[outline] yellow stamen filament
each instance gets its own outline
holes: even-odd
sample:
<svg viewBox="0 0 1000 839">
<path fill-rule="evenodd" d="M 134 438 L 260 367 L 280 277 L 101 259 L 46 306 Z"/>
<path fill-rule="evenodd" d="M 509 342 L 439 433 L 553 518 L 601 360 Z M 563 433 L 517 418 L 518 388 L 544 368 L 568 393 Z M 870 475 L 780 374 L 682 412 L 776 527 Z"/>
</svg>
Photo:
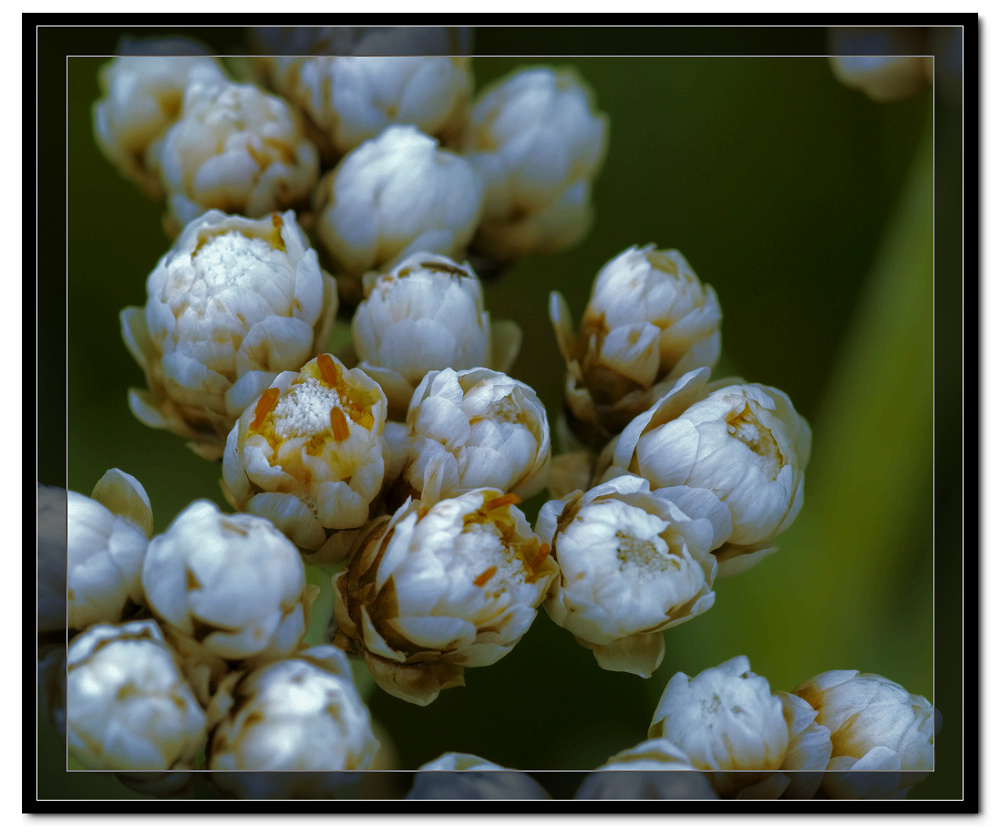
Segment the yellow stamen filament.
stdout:
<svg viewBox="0 0 1000 839">
<path fill-rule="evenodd" d="M 529 564 L 530 571 L 535 571 L 543 563 L 550 551 L 550 545 L 547 543 L 543 543 L 533 560 Z"/>
<path fill-rule="evenodd" d="M 283 225 L 283 218 L 277 213 L 273 213 L 271 219 L 274 230 L 272 231 L 270 244 L 276 249 L 285 251 L 285 244 L 281 232 Z"/>
<path fill-rule="evenodd" d="M 337 406 L 331 407 L 330 416 L 331 426 L 334 438 L 338 442 L 342 442 L 348 438 L 350 433 L 347 420 L 344 414 Z"/>
<path fill-rule="evenodd" d="M 250 431 L 255 431 L 260 427 L 268 413 L 276 406 L 278 400 L 279 388 L 268 388 L 259 399 L 255 407 L 254 418 L 249 427 Z"/>
<path fill-rule="evenodd" d="M 487 511 L 506 506 L 520 503 L 521 499 L 516 494 L 508 493 L 486 501 L 483 505 L 483 510 Z"/>
<path fill-rule="evenodd" d="M 492 566 L 475 578 L 473 584 L 478 587 L 482 587 L 493 577 L 497 570 L 497 566 Z"/>
<path fill-rule="evenodd" d="M 329 354 L 323 354 L 317 357 L 317 363 L 323 383 L 330 387 L 336 387 L 340 379 L 338 368 Z"/>
</svg>

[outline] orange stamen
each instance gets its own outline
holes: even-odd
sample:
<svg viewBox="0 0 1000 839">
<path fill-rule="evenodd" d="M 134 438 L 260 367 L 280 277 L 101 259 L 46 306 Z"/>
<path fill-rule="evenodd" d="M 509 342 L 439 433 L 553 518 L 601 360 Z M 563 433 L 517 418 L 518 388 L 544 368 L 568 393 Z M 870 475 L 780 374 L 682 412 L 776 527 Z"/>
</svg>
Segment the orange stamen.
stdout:
<svg viewBox="0 0 1000 839">
<path fill-rule="evenodd" d="M 278 400 L 279 388 L 268 388 L 259 399 L 255 407 L 254 419 L 250 424 L 249 429 L 253 431 L 257 430 L 263 422 L 268 413 L 276 406 Z"/>
<path fill-rule="evenodd" d="M 329 354 L 323 354 L 317 357 L 317 364 L 319 368 L 321 379 L 325 384 L 331 387 L 335 387 L 338 383 L 340 378 L 338 369 L 332 358 Z"/>
<path fill-rule="evenodd" d="M 493 577 L 497 570 L 497 566 L 492 566 L 474 579 L 473 584 L 478 587 L 482 587 Z"/>
<path fill-rule="evenodd" d="M 331 427 L 333 432 L 334 438 L 337 442 L 342 442 L 348 438 L 350 433 L 348 423 L 344 414 L 337 406 L 331 407 L 330 415 Z"/>
<path fill-rule="evenodd" d="M 497 508 L 520 503 L 521 499 L 516 494 L 508 493 L 489 500 L 484 503 L 483 508 L 484 511 L 490 511 Z"/>
<path fill-rule="evenodd" d="M 543 543 L 533 560 L 529 564 L 530 571 L 535 571 L 544 561 L 550 551 L 550 545 L 547 543 Z"/>
</svg>

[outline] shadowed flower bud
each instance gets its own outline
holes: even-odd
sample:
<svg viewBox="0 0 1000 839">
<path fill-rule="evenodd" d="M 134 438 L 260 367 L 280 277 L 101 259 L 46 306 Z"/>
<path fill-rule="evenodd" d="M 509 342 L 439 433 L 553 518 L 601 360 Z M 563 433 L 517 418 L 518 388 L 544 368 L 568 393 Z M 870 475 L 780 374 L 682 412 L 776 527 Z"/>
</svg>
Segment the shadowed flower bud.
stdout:
<svg viewBox="0 0 1000 839">
<path fill-rule="evenodd" d="M 692 678 L 678 672 L 668 683 L 657 706 L 648 734 L 650 738 L 663 737 L 679 748 L 696 768 L 713 771 L 712 784 L 720 795 L 736 794 L 740 788 L 761 780 L 752 770 L 776 770 L 782 767 L 790 742 L 789 727 L 784 715 L 782 700 L 772 692 L 766 679 L 753 673 L 745 656 L 738 656 L 716 667 L 707 669 Z M 749 775 L 731 774 L 731 770 L 751 771 Z M 781 789 L 775 799 L 787 785 L 787 781 L 779 779 Z"/>
<path fill-rule="evenodd" d="M 461 146 L 486 184 L 482 222 L 476 236 L 475 248 L 504 263 L 535 253 L 552 253 L 575 245 L 586 233 L 592 220 L 590 189 L 601 167 L 607 147 L 608 118 L 594 109 L 592 92 L 571 68 L 542 67 L 519 70 L 487 88 L 476 98 Z"/>
<path fill-rule="evenodd" d="M 208 768 L 221 774 L 213 780 L 228 792 L 244 798 L 309 797 L 328 797 L 335 789 L 355 778 L 347 771 L 368 769 L 378 747 L 367 710 L 355 688 L 347 659 L 341 651 L 329 646 L 320 646 L 301 651 L 293 657 L 262 666 L 248 673 L 233 687 L 233 707 L 214 731 L 208 750 Z"/>
<path fill-rule="evenodd" d="M 316 233 L 340 269 L 356 281 L 368 270 L 384 270 L 412 253 L 427 251 L 461 259 L 478 223 L 482 199 L 482 185 L 479 176 L 464 158 L 439 148 L 436 142 L 412 126 L 390 126 L 349 153 L 318 185 L 312 202 L 317 212 Z"/>
<path fill-rule="evenodd" d="M 927 38 L 930 30 L 917 27 L 867 27 L 831 27 L 828 35 L 830 62 L 834 77 L 847 87 L 858 89 L 875 102 L 890 102 L 903 99 L 928 87 L 934 79 L 934 57 L 927 54 L 935 51 Z"/>
<path fill-rule="evenodd" d="M 69 754 L 91 769 L 142 770 L 191 769 L 206 740 L 205 715 L 181 674 L 175 658 L 154 621 L 137 621 L 118 626 L 100 624 L 90 627 L 70 643 L 67 660 L 67 730 Z"/>
<path fill-rule="evenodd" d="M 605 478 L 627 470 L 645 477 L 653 488 L 687 485 L 710 490 L 731 509 L 733 531 L 726 542 L 716 553 L 721 577 L 747 570 L 776 549 L 771 542 L 792 523 L 803 502 L 804 473 L 811 449 L 811 431 L 807 422 L 795 411 L 789 398 L 780 390 L 762 385 L 715 383 L 706 396 L 678 413 L 688 396 L 696 394 L 695 379 L 684 376 L 670 393 L 626 426 L 615 445 L 612 468 L 605 472 Z"/>
<path fill-rule="evenodd" d="M 818 712 L 816 721 L 831 731 L 832 755 L 822 782 L 822 790 L 832 798 L 904 798 L 912 786 L 925 779 L 933 768 L 935 736 L 941 726 L 941 714 L 924 697 L 911 694 L 898 684 L 876 674 L 861 674 L 856 670 L 835 670 L 820 674 L 798 686 L 794 692 Z"/>
<path fill-rule="evenodd" d="M 120 621 L 131 608 L 144 603 L 140 577 L 143 560 L 152 531 L 152 514 L 147 494 L 136 478 L 113 468 L 105 474 L 95 487 L 91 498 L 69 491 L 67 499 L 67 522 L 66 588 L 64 596 L 66 624 L 72 629 L 81 629 L 95 623 L 114 623 Z"/>
<path fill-rule="evenodd" d="M 338 304 L 333 279 L 320 268 L 316 254 L 290 212 L 257 221 L 212 210 L 190 223 L 147 280 L 146 308 L 128 307 L 121 312 L 122 334 L 128 348 L 145 373 L 149 390 L 130 389 L 129 404 L 137 419 L 154 428 L 163 428 L 191 439 L 190 447 L 204 458 L 221 458 L 226 436 L 242 413 L 268 386 L 278 372 L 299 367 L 326 344 Z"/>
<path fill-rule="evenodd" d="M 463 57 L 395 56 L 275 57 L 270 59 L 270 76 L 276 90 L 303 110 L 332 145 L 333 152 L 342 154 L 376 136 L 390 124 L 412 125 L 429 136 L 444 136 L 454 133 L 465 120 L 472 83 L 470 59 Z"/>
<path fill-rule="evenodd" d="M 225 81 L 225 73 L 217 60 L 206 54 L 207 50 L 195 41 L 175 38 L 146 42 L 124 39 L 118 48 L 118 56 L 102 66 L 98 75 L 102 96 L 93 106 L 94 137 L 100 150 L 122 175 L 133 181 L 152 199 L 159 200 L 163 193 L 158 175 L 148 158 L 148 152 L 152 144 L 178 118 L 186 86 L 191 82 L 214 83 Z M 120 54 L 139 45 L 150 54 Z"/>
<path fill-rule="evenodd" d="M 386 392 L 392 417 L 403 419 L 415 388 L 429 371 L 483 367 L 505 371 L 514 361 L 520 345 L 521 330 L 514 322 L 503 320 L 492 322 L 484 307 L 482 284 L 468 263 L 459 264 L 444 256 L 427 252 L 418 252 L 397 263 L 390 273 L 367 272 L 363 281 L 365 298 L 358 307 L 352 321 L 354 347 L 360 362 L 359 367 L 375 379 Z"/>
<path fill-rule="evenodd" d="M 578 335 L 574 338 L 568 306 L 558 291 L 551 294 L 550 314 L 567 368 L 565 399 L 580 437 L 603 443 L 667 392 L 678 377 L 697 368 L 713 366 L 719 357 L 721 312 L 713 288 L 703 286 L 678 250 L 657 250 L 651 245 L 641 249 L 633 246 L 608 263 L 597 276 Z"/>
<path fill-rule="evenodd" d="M 142 568 L 142 585 L 151 610 L 172 630 L 199 643 L 204 652 L 229 661 L 287 656 L 294 651 L 305 633 L 309 593 L 306 587 L 304 567 L 295 547 L 268 521 L 248 515 L 222 515 L 211 501 L 195 501 L 175 519 L 168 530 L 151 541 Z"/>
<path fill-rule="evenodd" d="M 376 383 L 358 369 L 348 369 L 332 355 L 324 354 L 305 364 L 299 372 L 287 371 L 279 375 L 253 406 L 248 407 L 229 435 L 223 460 L 223 490 L 235 508 L 269 519 L 300 548 L 314 555 L 305 558 L 320 563 L 336 561 L 344 556 L 354 534 L 369 519 L 370 507 L 380 492 L 391 455 L 382 440 L 386 414 L 386 398 Z"/>
<path fill-rule="evenodd" d="M 297 114 L 280 97 L 270 96 L 252 85 L 193 82 L 186 87 L 180 117 L 151 148 L 149 154 L 163 184 L 173 222 L 180 228 L 211 208 L 258 218 L 272 212 L 285 210 L 307 199 L 320 171 L 317 148 L 305 137 Z"/>
<path fill-rule="evenodd" d="M 298 27 L 253 27 L 250 32 L 250 43 L 259 54 L 271 56 L 335 55 L 386 56 L 467 55 L 471 47 L 472 33 L 471 27 L 438 27 L 430 26 L 408 27 L 368 27 L 346 26 Z"/>
<path fill-rule="evenodd" d="M 651 493 L 646 480 L 625 474 L 584 493 L 577 491 L 563 499 L 547 501 L 540 511 L 536 531 L 549 544 L 561 572 L 544 606 L 552 620 L 574 634 L 582 645 L 591 649 L 603 669 L 630 672 L 647 679 L 659 665 L 664 655 L 663 630 L 699 615 L 714 604 L 715 559 L 710 552 L 728 534 L 729 514 L 725 506 L 707 491 L 682 488 L 682 493 Z"/>
<path fill-rule="evenodd" d="M 507 654 L 528 629 L 557 571 L 545 545 L 533 534 L 522 513 L 514 505 L 518 497 L 483 488 L 429 506 L 412 500 L 393 515 L 375 520 L 355 544 L 346 568 L 334 578 L 336 645 L 364 659 L 378 685 L 392 695 L 423 706 L 433 701 L 442 689 L 464 684 L 463 668 L 491 665 Z"/>
<path fill-rule="evenodd" d="M 410 461 L 404 473 L 407 483 L 419 494 L 429 489 L 433 498 L 454 496 L 468 490 L 490 486 L 528 499 L 545 488 L 550 462 L 549 428 L 544 407 L 530 387 L 501 373 L 481 367 L 457 372 L 450 369 L 427 373 L 415 393 L 406 417 L 410 438 Z"/>
<path fill-rule="evenodd" d="M 663 738 L 645 741 L 633 748 L 620 752 L 608 759 L 607 763 L 585 778 L 574 797 L 578 800 L 640 799 L 645 800 L 695 800 L 718 799 L 706 773 L 696 770 L 682 751 L 667 740 Z"/>
<path fill-rule="evenodd" d="M 541 785 L 526 773 L 509 769 L 470 754 L 448 752 L 419 768 L 411 791 L 406 795 L 406 800 L 548 800 L 550 796 Z"/>
</svg>

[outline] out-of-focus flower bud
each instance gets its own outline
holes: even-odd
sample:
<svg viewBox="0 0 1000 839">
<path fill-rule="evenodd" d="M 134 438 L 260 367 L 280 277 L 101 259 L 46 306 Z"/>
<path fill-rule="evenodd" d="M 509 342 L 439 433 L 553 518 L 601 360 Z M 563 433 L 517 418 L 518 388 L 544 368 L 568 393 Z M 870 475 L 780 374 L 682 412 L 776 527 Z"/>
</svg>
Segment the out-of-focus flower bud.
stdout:
<svg viewBox="0 0 1000 839">
<path fill-rule="evenodd" d="M 64 640 L 60 643 L 40 645 L 38 649 L 37 672 L 38 693 L 41 713 L 58 734 L 61 740 L 65 743 L 66 727 L 66 675 L 67 649 Z"/>
<path fill-rule="evenodd" d="M 174 656 L 154 621 L 137 621 L 118 626 L 99 624 L 91 627 L 75 638 L 69 646 L 67 673 L 68 753 L 89 769 L 140 770 L 191 769 L 206 740 L 205 715 L 181 674 Z"/>
<path fill-rule="evenodd" d="M 475 100 L 461 148 L 486 182 L 482 222 L 475 240 L 475 247 L 498 261 L 511 261 L 535 253 L 551 253 L 573 246 L 585 235 L 592 221 L 591 188 L 603 162 L 607 146 L 608 118 L 594 109 L 592 92 L 571 68 L 556 69 L 543 67 L 519 70 L 484 90 Z"/>
<path fill-rule="evenodd" d="M 67 548 L 66 562 L 67 586 L 64 596 L 66 622 L 70 629 L 81 629 L 95 623 L 114 623 L 123 619 L 131 603 L 133 607 L 144 603 L 140 577 L 144 557 L 152 531 L 152 514 L 147 494 L 136 478 L 113 468 L 105 474 L 95 487 L 92 498 L 70 491 L 67 500 Z"/>
<path fill-rule="evenodd" d="M 178 229 L 211 208 L 258 218 L 274 211 L 285 210 L 307 199 L 319 174 L 319 157 L 315 146 L 305 137 L 298 114 L 281 98 L 268 95 L 252 85 L 191 82 L 185 90 L 182 109 L 177 121 L 149 148 L 150 163 L 156 167 L 167 196 L 169 212 Z"/>
<path fill-rule="evenodd" d="M 678 414 L 677 409 L 687 401 L 685 394 L 696 394 L 695 379 L 684 376 L 670 393 L 626 426 L 615 445 L 612 469 L 605 471 L 605 476 L 627 470 L 645 477 L 653 488 L 686 485 L 710 490 L 726 503 L 732 515 L 732 534 L 716 553 L 720 576 L 729 576 L 746 570 L 777 549 L 770 543 L 792 523 L 803 502 L 804 473 L 811 450 L 811 430 L 806 420 L 796 413 L 786 393 L 764 385 L 715 383 L 706 396 Z"/>
<path fill-rule="evenodd" d="M 293 657 L 262 666 L 248 673 L 235 685 L 231 712 L 215 729 L 210 743 L 208 769 L 223 771 L 214 782 L 226 791 L 244 798 L 329 797 L 335 789 L 356 778 L 350 771 L 369 768 L 378 746 L 367 710 L 355 688 L 345 655 L 329 645 L 302 650 Z"/>
<path fill-rule="evenodd" d="M 429 506 L 412 500 L 392 515 L 375 520 L 355 544 L 346 568 L 334 578 L 334 615 L 338 628 L 335 644 L 363 658 L 376 682 L 388 693 L 415 704 L 428 705 L 443 689 L 464 684 L 463 668 L 491 665 L 507 654 L 528 629 L 558 570 L 545 544 L 536 537 L 520 511 L 514 505 L 516 496 L 482 488 Z"/>
<path fill-rule="evenodd" d="M 172 38 L 139 43 L 125 38 L 118 48 L 120 55 L 102 66 L 98 74 L 102 97 L 94 103 L 92 112 L 95 139 L 100 150 L 122 175 L 133 181 L 152 199 L 159 200 L 163 193 L 158 175 L 147 156 L 150 146 L 177 118 L 180 112 L 185 89 L 191 82 L 214 83 L 225 81 L 225 73 L 217 60 L 207 55 L 207 50 L 197 42 L 186 39 Z"/>
<path fill-rule="evenodd" d="M 388 273 L 368 272 L 363 279 L 365 299 L 359 304 L 352 321 L 353 343 L 362 369 L 378 382 L 387 395 L 391 416 L 403 420 L 415 388 L 429 371 L 483 367 L 505 371 L 514 363 L 520 344 L 521 330 L 514 322 L 503 320 L 492 322 L 484 307 L 482 284 L 468 263 L 460 264 L 444 256 L 427 252 L 418 252 L 402 260 Z"/>
<path fill-rule="evenodd" d="M 319 267 L 318 259 L 291 211 L 257 221 L 212 210 L 190 223 L 147 280 L 146 308 L 128 307 L 120 313 L 125 344 L 146 375 L 148 390 L 130 389 L 128 402 L 137 419 L 154 428 L 163 428 L 191 439 L 190 447 L 204 458 L 215 459 L 222 456 L 226 436 L 241 414 L 263 393 L 278 372 L 298 368 L 326 345 L 338 304 L 334 280 Z"/>
<path fill-rule="evenodd" d="M 812 799 L 818 790 L 832 751 L 830 730 L 816 721 L 817 712 L 802 698 L 784 691 L 775 691 L 782 702 L 785 719 L 789 726 L 789 746 L 781 766 L 782 773 L 786 773 L 790 783 L 783 794 L 783 798 Z"/>
<path fill-rule="evenodd" d="M 250 30 L 250 44 L 259 54 L 271 56 L 333 55 L 388 56 L 468 55 L 471 48 L 473 30 L 469 27 L 357 27 L 345 26 L 297 27 L 255 27 Z"/>
<path fill-rule="evenodd" d="M 669 681 L 658 703 L 648 734 L 650 738 L 663 737 L 679 748 L 696 768 L 713 771 L 712 785 L 723 796 L 736 794 L 741 788 L 760 780 L 753 770 L 779 770 L 789 747 L 789 726 L 784 716 L 782 700 L 772 692 L 766 679 L 753 673 L 746 656 L 738 656 L 691 678 L 679 672 Z M 786 778 L 779 784 L 782 792 L 787 785 Z"/>
<path fill-rule="evenodd" d="M 667 392 L 678 377 L 697 368 L 713 366 L 719 357 L 721 311 L 713 288 L 702 284 L 678 251 L 655 250 L 653 244 L 641 249 L 633 246 L 608 263 L 597 276 L 578 335 L 574 336 L 568 306 L 558 291 L 551 294 L 550 313 L 561 352 L 567 364 L 565 399 L 578 436 L 594 442 L 605 442 Z"/>
<path fill-rule="evenodd" d="M 544 605 L 553 621 L 573 633 L 582 645 L 591 649 L 603 669 L 630 672 L 647 679 L 661 663 L 664 653 L 663 630 L 699 615 L 714 603 L 715 560 L 710 551 L 728 535 L 729 515 L 725 505 L 707 491 L 686 488 L 670 497 L 651 492 L 645 479 L 626 474 L 584 493 L 577 491 L 563 499 L 547 501 L 540 510 L 536 531 L 549 544 L 561 572 Z M 693 516 L 684 513 L 684 505 L 696 511 Z"/>
<path fill-rule="evenodd" d="M 174 520 L 169 529 L 151 541 L 142 567 L 142 584 L 148 604 L 157 617 L 176 632 L 197 641 L 206 652 L 232 662 L 253 658 L 274 658 L 292 654 L 305 634 L 309 593 L 306 587 L 304 567 L 295 547 L 268 521 L 249 515 L 220 513 L 211 501 L 195 501 Z"/>
<path fill-rule="evenodd" d="M 279 375 L 253 406 L 248 407 L 229 435 L 223 460 L 223 490 L 235 508 L 269 519 L 300 548 L 314 555 L 305 558 L 320 563 L 337 561 L 346 553 L 354 534 L 369 519 L 370 507 L 380 492 L 391 457 L 382 440 L 386 414 L 386 398 L 376 383 L 360 370 L 347 368 L 332 355 L 323 354 L 305 364 L 299 372 L 287 371 Z"/>
<path fill-rule="evenodd" d="M 816 721 L 831 730 L 832 756 L 822 783 L 822 790 L 832 798 L 904 798 L 913 785 L 925 779 L 933 768 L 934 738 L 941 726 L 941 714 L 924 697 L 911 694 L 900 685 L 879 675 L 860 673 L 856 670 L 835 670 L 820 674 L 798 686 L 794 692 L 818 712 Z"/>
<path fill-rule="evenodd" d="M 614 799 L 665 800 L 718 799 L 706 773 L 696 770 L 682 751 L 667 740 L 661 738 L 646 741 L 630 749 L 620 752 L 608 759 L 607 763 L 585 778 L 575 796 L 575 800 L 610 800 Z"/>
<path fill-rule="evenodd" d="M 545 488 L 550 462 L 549 428 L 544 406 L 530 387 L 501 373 L 481 367 L 460 371 L 449 369 L 428 373 L 415 391 L 407 416 L 411 450 L 409 463 L 404 473 L 407 483 L 419 494 L 429 490 L 432 499 L 455 496 L 468 490 L 489 487 L 515 493 L 522 498 L 530 498 Z"/>
<path fill-rule="evenodd" d="M 406 800 L 548 800 L 550 796 L 541 785 L 526 773 L 509 769 L 471 754 L 448 752 L 419 768 L 410 792 L 406 796 Z"/>
<path fill-rule="evenodd" d="M 439 148 L 436 142 L 412 126 L 390 126 L 346 155 L 336 168 L 319 182 L 312 202 L 317 213 L 316 232 L 340 270 L 356 280 L 369 270 L 385 270 L 412 253 L 427 251 L 461 259 L 479 222 L 482 199 L 482 181 L 466 159 Z"/>
<path fill-rule="evenodd" d="M 334 153 L 343 154 L 377 135 L 389 125 L 410 125 L 431 136 L 446 137 L 455 134 L 465 121 L 472 82 L 470 59 L 464 57 L 398 56 L 380 57 L 275 57 L 270 59 L 272 83 L 278 92 L 303 109 L 331 145 Z"/>
<path fill-rule="evenodd" d="M 934 63 L 927 29 L 916 27 L 832 27 L 829 34 L 830 60 L 834 76 L 845 86 L 860 90 L 875 102 L 890 102 L 905 98 L 927 87 L 933 81 Z"/>
<path fill-rule="evenodd" d="M 196 773 L 184 771 L 165 771 L 163 772 L 119 772 L 114 775 L 124 786 L 133 791 L 145 795 L 160 798 L 168 798 L 188 793 Z"/>
<path fill-rule="evenodd" d="M 55 632 L 61 639 L 65 638 L 67 602 L 66 592 L 67 552 L 67 520 L 68 494 L 66 489 L 38 484 L 36 500 L 37 523 L 37 632 L 41 635 Z"/>
</svg>

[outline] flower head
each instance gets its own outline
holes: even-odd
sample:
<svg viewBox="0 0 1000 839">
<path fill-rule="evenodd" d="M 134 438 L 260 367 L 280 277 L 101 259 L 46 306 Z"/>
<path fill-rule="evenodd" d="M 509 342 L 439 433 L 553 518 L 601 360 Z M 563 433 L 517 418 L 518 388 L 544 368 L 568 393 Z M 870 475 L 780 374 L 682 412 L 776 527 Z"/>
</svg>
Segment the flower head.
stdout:
<svg viewBox="0 0 1000 839">
<path fill-rule="evenodd" d="M 190 223 L 147 280 L 146 308 L 128 307 L 120 313 L 125 344 L 146 374 L 148 390 L 130 390 L 131 411 L 143 422 L 191 438 L 191 447 L 204 457 L 220 458 L 226 436 L 244 410 L 265 390 L 277 373 L 300 366 L 326 344 L 338 305 L 333 279 L 319 267 L 318 259 L 291 211 L 257 221 L 212 210 Z"/>
<path fill-rule="evenodd" d="M 456 799 L 465 800 L 548 800 L 549 796 L 542 786 L 530 776 L 525 773 L 509 769 L 471 754 L 448 752 L 419 768 L 412 788 L 405 798 L 412 800 Z"/>
<path fill-rule="evenodd" d="M 594 109 L 592 93 L 572 69 L 540 67 L 519 70 L 484 90 L 475 100 L 461 148 L 486 182 L 482 222 L 475 241 L 476 247 L 497 260 L 510 261 L 534 253 L 554 253 L 580 241 L 593 220 L 589 192 L 602 164 L 607 145 L 608 118 Z"/>
<path fill-rule="evenodd" d="M 460 156 L 439 148 L 436 142 L 413 126 L 390 126 L 346 155 L 336 168 L 321 180 L 314 194 L 317 235 L 341 270 L 357 280 L 368 270 L 384 270 L 412 253 L 428 251 L 460 259 L 478 225 L 482 199 L 482 182 L 470 164 Z"/>
<path fill-rule="evenodd" d="M 268 95 L 253 85 L 191 82 L 185 89 L 181 116 L 151 148 L 149 153 L 167 194 L 169 212 L 179 228 L 211 208 L 258 217 L 294 206 L 307 198 L 319 174 L 319 158 L 315 147 L 305 136 L 297 115 L 282 98 Z"/>
<path fill-rule="evenodd" d="M 88 769 L 155 770 L 191 768 L 206 739 L 206 717 L 187 683 L 183 679 L 175 657 L 154 621 L 137 621 L 117 626 L 97 623 L 71 641 L 67 659 L 67 732 L 69 753 Z"/>
<path fill-rule="evenodd" d="M 640 799 L 646 800 L 715 799 L 719 797 L 714 790 L 707 774 L 694 768 L 683 751 L 664 738 L 647 741 L 611 756 L 606 763 L 584 779 L 574 796 L 576 800 Z"/>
<path fill-rule="evenodd" d="M 702 367 L 711 368 L 719 357 L 721 312 L 713 288 L 703 285 L 677 250 L 657 250 L 651 245 L 641 249 L 633 246 L 608 263 L 597 276 L 578 335 L 574 337 L 567 304 L 558 291 L 552 294 L 550 313 L 567 367 L 565 401 L 577 425 L 595 426 L 588 436 L 602 441 L 621 431 L 627 423 L 667 392 L 681 375 Z"/>
<path fill-rule="evenodd" d="M 300 370 L 281 373 L 255 403 L 247 408 L 229 435 L 223 460 L 223 487 L 234 507 L 269 519 L 297 545 L 307 552 L 324 551 L 317 561 L 334 562 L 349 545 L 353 532 L 368 520 L 371 505 L 381 491 L 390 455 L 382 439 L 386 415 L 386 398 L 376 383 L 358 369 L 348 369 L 332 355 L 324 354 L 306 363 Z"/>
<path fill-rule="evenodd" d="M 484 306 L 482 284 L 468 263 L 458 263 L 440 254 L 418 252 L 403 259 L 387 273 L 368 272 L 364 278 L 364 300 L 359 304 L 352 321 L 354 347 L 360 361 L 359 366 L 376 380 L 387 394 L 392 415 L 400 419 L 404 417 L 415 387 L 428 372 L 446 368 L 461 369 L 481 366 L 504 370 L 512 364 L 519 348 L 521 332 L 517 325 L 509 321 L 492 322 Z"/>
<path fill-rule="evenodd" d="M 715 560 L 710 551 L 725 539 L 728 529 L 728 510 L 710 492 L 685 488 L 671 500 L 663 494 L 651 493 L 645 479 L 625 474 L 585 493 L 577 491 L 560 500 L 548 501 L 541 509 L 536 529 L 540 537 L 550 543 L 560 574 L 544 606 L 551 619 L 574 634 L 583 645 L 592 649 L 600 667 L 650 677 L 664 655 L 663 630 L 699 615 L 714 603 Z"/>
<path fill-rule="evenodd" d="M 345 570 L 334 578 L 337 645 L 363 657 L 377 683 L 389 693 L 416 704 L 427 705 L 445 688 L 464 684 L 463 668 L 491 665 L 507 654 L 530 626 L 557 570 L 546 545 L 533 534 L 522 513 L 514 505 L 517 496 L 505 495 L 496 490 L 480 489 L 427 506 L 411 500 L 392 516 L 375 520 L 356 543 Z"/>
<path fill-rule="evenodd" d="M 550 457 L 549 429 L 544 406 L 530 387 L 501 373 L 481 367 L 458 372 L 448 369 L 428 373 L 415 392 L 407 416 L 410 439 L 410 459 L 404 473 L 407 483 L 420 494 L 428 487 L 436 498 L 458 495 L 467 490 L 490 486 L 528 499 L 543 489 L 547 480 Z"/>
</svg>

